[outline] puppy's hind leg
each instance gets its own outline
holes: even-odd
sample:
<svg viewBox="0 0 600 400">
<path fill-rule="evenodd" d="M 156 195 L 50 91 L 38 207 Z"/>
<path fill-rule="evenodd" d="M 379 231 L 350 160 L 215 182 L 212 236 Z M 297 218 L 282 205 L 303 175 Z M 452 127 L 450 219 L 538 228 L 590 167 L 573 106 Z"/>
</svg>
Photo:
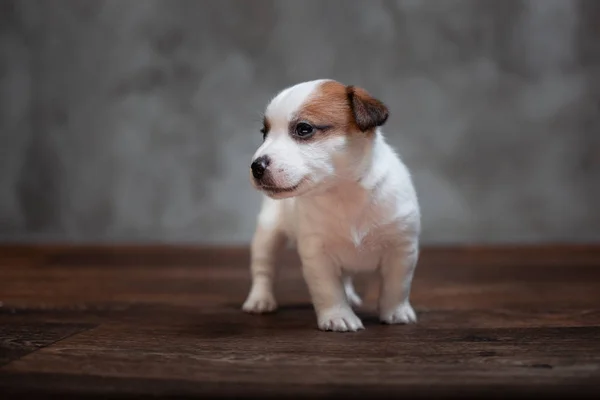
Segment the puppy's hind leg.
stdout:
<svg viewBox="0 0 600 400">
<path fill-rule="evenodd" d="M 346 296 L 348 300 L 352 307 L 357 308 L 362 305 L 362 300 L 355 290 L 353 283 L 352 276 L 348 275 L 344 275 L 343 280 Z"/>
<path fill-rule="evenodd" d="M 417 317 L 415 312 L 410 303 L 410 294 L 413 277 L 419 255 L 417 243 L 391 250 L 388 254 L 385 255 L 381 266 L 381 277 L 382 281 L 379 305 L 380 320 L 384 323 L 391 324 L 407 324 L 417 322 Z"/>
<path fill-rule="evenodd" d="M 276 311 L 277 303 L 274 294 L 274 282 L 276 275 L 276 258 L 278 251 L 282 248 L 285 243 L 285 235 L 279 229 L 275 228 L 267 227 L 259 222 L 253 238 L 251 248 L 251 263 L 250 267 L 252 278 L 252 282 L 250 291 L 242 307 L 245 312 L 258 314 Z"/>
</svg>

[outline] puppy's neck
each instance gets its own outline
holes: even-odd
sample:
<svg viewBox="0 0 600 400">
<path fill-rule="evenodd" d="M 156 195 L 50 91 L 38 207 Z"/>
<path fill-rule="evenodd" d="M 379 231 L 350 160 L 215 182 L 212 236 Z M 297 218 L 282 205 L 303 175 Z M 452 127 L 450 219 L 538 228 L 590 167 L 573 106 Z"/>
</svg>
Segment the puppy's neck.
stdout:
<svg viewBox="0 0 600 400">
<path fill-rule="evenodd" d="M 341 196 L 351 196 L 357 203 L 361 197 L 367 201 L 378 188 L 387 175 L 389 168 L 390 152 L 391 150 L 380 131 L 376 131 L 373 138 L 365 138 L 363 143 L 359 143 L 355 148 L 355 152 L 350 152 L 350 156 L 340 161 L 336 167 L 335 177 L 325 187 L 324 189 L 313 194 L 318 197 L 329 197 L 338 198 Z"/>
<path fill-rule="evenodd" d="M 350 171 L 352 179 L 355 183 L 366 191 L 373 191 L 385 177 L 389 168 L 390 150 L 381 132 L 378 129 L 374 134 L 374 136 L 365 147 L 361 154 L 357 155 L 355 159 L 351 160 L 352 166 Z"/>
</svg>

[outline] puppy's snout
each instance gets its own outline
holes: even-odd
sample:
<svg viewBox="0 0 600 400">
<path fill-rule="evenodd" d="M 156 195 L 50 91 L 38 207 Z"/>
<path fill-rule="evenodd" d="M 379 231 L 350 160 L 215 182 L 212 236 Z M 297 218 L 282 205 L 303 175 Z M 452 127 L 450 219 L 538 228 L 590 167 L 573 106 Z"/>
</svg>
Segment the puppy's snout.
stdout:
<svg viewBox="0 0 600 400">
<path fill-rule="evenodd" d="M 270 163 L 270 158 L 267 156 L 263 155 L 254 160 L 251 165 L 252 174 L 255 179 L 261 179 L 264 175 Z"/>
</svg>

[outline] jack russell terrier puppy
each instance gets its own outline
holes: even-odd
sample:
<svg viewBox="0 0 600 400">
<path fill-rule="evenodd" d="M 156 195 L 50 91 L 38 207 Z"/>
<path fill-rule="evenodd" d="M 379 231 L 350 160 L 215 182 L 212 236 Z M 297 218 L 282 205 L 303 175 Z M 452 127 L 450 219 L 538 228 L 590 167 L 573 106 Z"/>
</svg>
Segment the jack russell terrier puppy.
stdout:
<svg viewBox="0 0 600 400">
<path fill-rule="evenodd" d="M 281 91 L 269 104 L 264 115 L 263 142 L 254 155 L 250 168 L 252 185 L 265 195 L 263 201 L 251 247 L 251 288 L 242 309 L 250 313 L 273 312 L 277 307 L 273 289 L 276 272 L 276 253 L 288 240 L 295 242 L 302 264 L 303 275 L 309 290 L 319 329 L 331 331 L 356 331 L 364 329 L 362 321 L 352 309 L 362 304 L 352 285 L 352 274 L 378 271 L 381 281 L 378 309 L 380 320 L 387 324 L 416 323 L 416 315 L 409 301 L 411 285 L 419 254 L 420 212 L 417 196 L 408 170 L 397 154 L 386 142 L 380 128 L 388 118 L 388 107 L 363 89 L 326 79 L 301 83 Z"/>
</svg>

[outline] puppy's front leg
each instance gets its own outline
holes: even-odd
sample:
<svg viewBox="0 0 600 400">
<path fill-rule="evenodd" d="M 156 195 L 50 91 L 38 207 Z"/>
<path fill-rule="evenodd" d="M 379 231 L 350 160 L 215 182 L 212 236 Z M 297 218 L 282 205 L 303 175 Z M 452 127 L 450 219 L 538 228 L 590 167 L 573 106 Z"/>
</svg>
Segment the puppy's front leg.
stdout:
<svg viewBox="0 0 600 400">
<path fill-rule="evenodd" d="M 348 301 L 343 283 L 340 269 L 335 266 L 330 258 L 323 254 L 310 257 L 302 257 L 303 269 L 303 274 L 309 290 L 315 310 L 319 329 L 323 330 L 343 332 L 352 332 L 364 329 L 362 322 L 356 315 L 352 309 Z"/>
<path fill-rule="evenodd" d="M 252 285 L 247 298 L 242 307 L 244 311 L 251 313 L 263 313 L 275 311 L 277 307 L 273 289 L 276 272 L 276 255 L 285 243 L 285 235 L 277 229 L 272 229 L 261 226 L 259 222 L 253 238 L 251 246 L 251 263 Z"/>
<path fill-rule="evenodd" d="M 381 267 L 381 279 L 382 281 L 379 302 L 379 308 L 380 320 L 385 323 L 392 324 L 401 324 L 415 323 L 417 319 L 416 315 L 410 303 L 409 299 L 412 280 L 418 257 L 418 249 L 417 245 L 408 245 L 396 248 L 389 251 L 383 256 Z"/>
</svg>

